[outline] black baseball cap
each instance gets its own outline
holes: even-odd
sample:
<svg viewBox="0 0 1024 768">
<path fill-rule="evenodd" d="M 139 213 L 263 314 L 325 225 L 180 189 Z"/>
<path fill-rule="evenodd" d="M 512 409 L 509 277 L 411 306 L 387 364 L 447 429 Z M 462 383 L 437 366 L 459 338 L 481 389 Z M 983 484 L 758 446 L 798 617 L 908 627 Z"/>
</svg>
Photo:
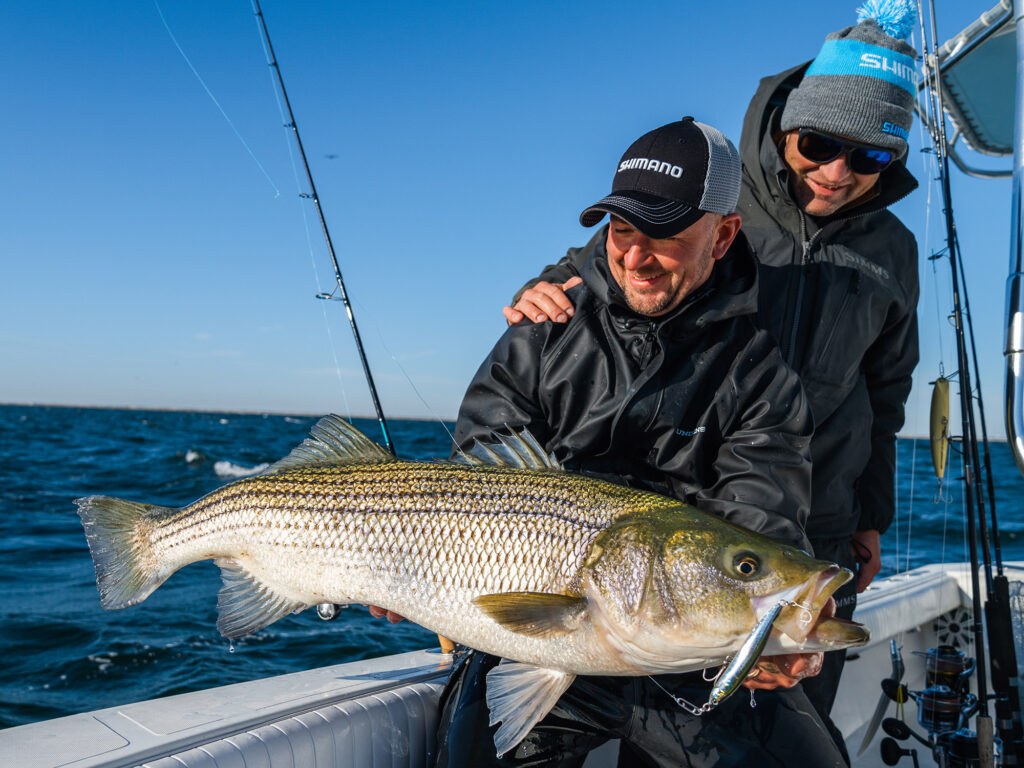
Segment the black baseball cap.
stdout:
<svg viewBox="0 0 1024 768">
<path fill-rule="evenodd" d="M 685 116 L 679 121 L 659 127 L 636 140 L 622 156 L 614 177 L 611 194 L 585 209 L 579 219 L 584 227 L 594 226 L 608 213 L 619 217 L 647 236 L 656 239 L 672 237 L 692 225 L 707 212 L 726 214 L 735 211 L 740 189 L 741 165 L 736 147 L 719 130 Z"/>
</svg>

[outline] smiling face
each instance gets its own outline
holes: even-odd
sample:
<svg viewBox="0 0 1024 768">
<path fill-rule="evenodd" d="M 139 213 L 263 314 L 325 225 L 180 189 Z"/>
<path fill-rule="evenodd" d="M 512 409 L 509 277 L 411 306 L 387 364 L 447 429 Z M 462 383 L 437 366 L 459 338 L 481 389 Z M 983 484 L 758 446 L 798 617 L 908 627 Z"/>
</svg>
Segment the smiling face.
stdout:
<svg viewBox="0 0 1024 768">
<path fill-rule="evenodd" d="M 845 153 L 827 163 L 816 163 L 804 157 L 797 148 L 798 135 L 796 130 L 786 133 L 783 150 L 784 160 L 790 171 L 790 191 L 800 208 L 812 216 L 829 216 L 862 197 L 873 188 L 880 174 L 855 174 L 850 170 Z"/>
<path fill-rule="evenodd" d="M 705 214 L 697 222 L 673 237 L 661 239 L 649 238 L 623 220 L 612 216 L 607 239 L 608 262 L 611 274 L 621 288 L 631 309 L 646 316 L 661 316 L 671 311 L 710 277 L 714 262 L 723 257 L 739 229 L 740 219 L 736 213 L 727 215 Z"/>
</svg>

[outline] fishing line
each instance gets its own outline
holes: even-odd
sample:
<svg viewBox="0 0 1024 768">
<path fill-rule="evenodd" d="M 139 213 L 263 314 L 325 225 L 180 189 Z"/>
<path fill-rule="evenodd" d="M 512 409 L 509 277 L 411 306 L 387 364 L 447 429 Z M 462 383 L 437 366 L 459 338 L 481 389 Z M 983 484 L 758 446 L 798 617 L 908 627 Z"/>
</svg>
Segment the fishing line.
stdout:
<svg viewBox="0 0 1024 768">
<path fill-rule="evenodd" d="M 449 429 L 446 423 L 437 413 L 427 400 L 423 396 L 405 369 L 396 356 L 392 353 L 378 324 L 373 313 L 366 310 L 360 305 L 360 310 L 366 312 L 372 325 L 380 343 L 393 362 L 399 369 L 416 396 L 428 411 L 433 419 L 440 424 L 451 440 L 454 446 L 455 440 L 453 433 Z"/>
<path fill-rule="evenodd" d="M 344 305 L 371 399 L 375 409 L 385 448 L 395 456 L 395 451 L 363 345 L 357 324 L 343 279 L 340 266 L 304 148 L 282 75 L 269 35 L 267 25 L 258 0 L 252 0 L 252 7 L 265 43 L 264 50 L 268 64 L 273 70 L 287 117 L 286 128 L 290 129 L 303 164 L 309 192 L 305 194 L 300 193 L 300 197 L 311 199 L 315 207 L 335 274 L 336 288 Z M 318 293 L 318 298 L 333 299 L 334 291 L 330 294 Z"/>
<path fill-rule="evenodd" d="M 277 186 L 255 154 L 238 130 L 235 125 L 199 73 L 185 52 L 172 31 L 163 13 L 158 0 L 153 0 L 155 6 L 160 19 L 168 35 L 189 68 L 231 129 L 239 141 L 248 153 L 275 192 L 275 197 L 279 197 L 281 193 Z"/>
<path fill-rule="evenodd" d="M 946 557 L 945 553 L 947 540 L 948 525 L 950 513 L 950 507 L 954 500 L 952 496 L 948 496 L 944 502 L 942 534 L 940 553 L 940 563 L 946 565 Z M 960 451 L 956 450 L 952 452 L 959 457 L 961 461 L 961 467 L 960 472 L 962 476 L 964 470 L 963 463 L 963 457 Z M 964 556 L 966 556 L 966 537 L 962 537 L 962 541 L 965 549 Z M 960 500 L 962 509 L 964 502 L 962 495 Z"/>
<path fill-rule="evenodd" d="M 906 543 L 906 555 L 904 561 L 904 570 L 910 570 L 909 562 L 911 550 L 913 519 L 914 494 L 916 474 L 915 470 L 916 465 L 917 439 L 912 440 L 910 465 L 911 464 L 909 497 L 907 520 Z M 899 485 L 897 482 L 897 505 L 899 498 Z M 897 573 L 899 571 L 897 557 Z"/>
<path fill-rule="evenodd" d="M 923 178 L 935 179 L 938 172 L 937 160 L 930 146 L 936 140 L 927 129 L 928 115 L 933 111 L 930 67 L 922 66 L 926 85 L 925 92 L 929 97 L 917 100 L 916 105 L 922 119 L 918 123 L 917 127 L 921 149 L 920 154 L 921 171 Z M 927 258 L 919 267 L 920 301 L 929 302 L 929 288 L 932 289 L 936 334 L 939 357 L 940 375 L 943 375 L 945 355 L 944 346 L 944 325 L 939 299 L 939 275 L 935 258 Z M 907 518 L 905 548 L 903 559 L 904 568 L 910 570 L 913 540 L 913 520 L 916 500 L 915 491 L 917 470 L 917 440 L 913 439 L 911 448 L 909 496 L 906 513 Z M 933 220 L 934 194 L 936 190 L 934 183 L 924 184 L 926 196 L 925 203 L 925 225 L 922 252 L 930 255 Z M 922 48 L 927 54 L 927 40 L 922 3 L 918 0 L 917 5 L 920 38 L 922 42 Z M 925 389 L 918 386 L 916 395 L 915 422 L 918 414 L 925 411 Z M 897 509 L 899 509 L 899 464 L 897 451 Z M 899 516 L 897 516 L 897 541 L 899 541 Z M 931 275 L 929 280 L 927 269 L 929 261 L 931 266 Z M 911 45 L 917 47 L 913 38 L 917 35 L 911 37 Z M 899 572 L 899 555 L 897 554 L 897 572 Z"/>
<path fill-rule="evenodd" d="M 926 192 L 926 204 L 924 253 L 931 253 L 930 242 L 931 238 L 933 195 L 935 188 L 935 181 L 938 171 L 937 161 L 928 143 L 935 145 L 935 138 L 928 130 L 926 142 L 926 122 L 931 125 L 930 120 L 934 119 L 933 86 L 931 68 L 923 65 L 926 98 L 917 101 L 925 105 L 920 110 L 922 118 L 918 124 L 919 139 L 922 147 L 921 154 L 922 176 L 933 181 L 925 186 Z M 938 299 L 939 295 L 937 267 L 934 259 L 928 259 L 931 264 L 932 280 L 935 286 L 935 297 L 936 327 L 938 340 L 940 365 L 945 360 L 942 317 Z M 917 4 L 919 25 L 922 42 L 922 49 L 926 54 L 927 44 L 922 5 L 919 0 Z M 920 285 L 927 286 L 929 281 L 922 280 Z"/>
<path fill-rule="evenodd" d="M 293 179 L 298 196 L 298 206 L 301 216 L 306 239 L 307 248 L 318 296 L 325 295 L 317 263 L 312 233 L 307 212 L 307 206 L 303 204 L 305 197 L 292 143 L 285 134 L 283 139 L 292 170 Z M 333 337 L 333 332 L 330 320 L 327 314 L 327 304 L 321 304 L 321 310 L 326 330 L 345 413 L 348 419 L 352 421 L 352 410 L 348 399 L 336 342 Z M 283 104 L 270 67 L 268 68 L 269 85 L 283 125 L 288 123 Z M 271 61 L 271 53 L 268 49 L 260 25 L 259 18 L 254 15 L 254 22 L 258 36 L 266 61 Z"/>
</svg>

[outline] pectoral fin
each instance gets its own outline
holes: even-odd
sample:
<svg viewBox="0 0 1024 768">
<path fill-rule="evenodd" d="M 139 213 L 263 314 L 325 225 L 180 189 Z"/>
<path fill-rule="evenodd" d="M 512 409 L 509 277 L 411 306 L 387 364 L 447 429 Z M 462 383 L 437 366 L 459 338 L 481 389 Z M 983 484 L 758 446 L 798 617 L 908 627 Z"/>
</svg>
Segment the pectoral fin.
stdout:
<svg viewBox="0 0 1024 768">
<path fill-rule="evenodd" d="M 486 699 L 490 713 L 490 725 L 501 723 L 494 738 L 498 758 L 513 749 L 552 708 L 574 679 L 575 675 L 517 662 L 504 660 L 487 674 Z"/>
<path fill-rule="evenodd" d="M 536 638 L 553 638 L 569 633 L 579 628 L 587 613 L 587 602 L 584 598 L 560 594 L 528 592 L 517 592 L 485 595 L 474 598 L 473 602 L 489 617 L 510 631 Z"/>
</svg>

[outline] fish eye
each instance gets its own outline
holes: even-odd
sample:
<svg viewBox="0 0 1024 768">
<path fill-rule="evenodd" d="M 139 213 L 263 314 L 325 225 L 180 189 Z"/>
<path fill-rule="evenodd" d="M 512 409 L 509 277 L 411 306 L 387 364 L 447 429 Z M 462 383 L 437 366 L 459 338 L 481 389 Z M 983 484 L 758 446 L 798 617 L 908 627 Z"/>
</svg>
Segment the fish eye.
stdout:
<svg viewBox="0 0 1024 768">
<path fill-rule="evenodd" d="M 746 578 L 750 578 L 758 574 L 760 570 L 760 562 L 757 557 L 750 553 L 740 553 L 734 558 L 733 565 L 738 574 L 742 577 Z"/>
</svg>

